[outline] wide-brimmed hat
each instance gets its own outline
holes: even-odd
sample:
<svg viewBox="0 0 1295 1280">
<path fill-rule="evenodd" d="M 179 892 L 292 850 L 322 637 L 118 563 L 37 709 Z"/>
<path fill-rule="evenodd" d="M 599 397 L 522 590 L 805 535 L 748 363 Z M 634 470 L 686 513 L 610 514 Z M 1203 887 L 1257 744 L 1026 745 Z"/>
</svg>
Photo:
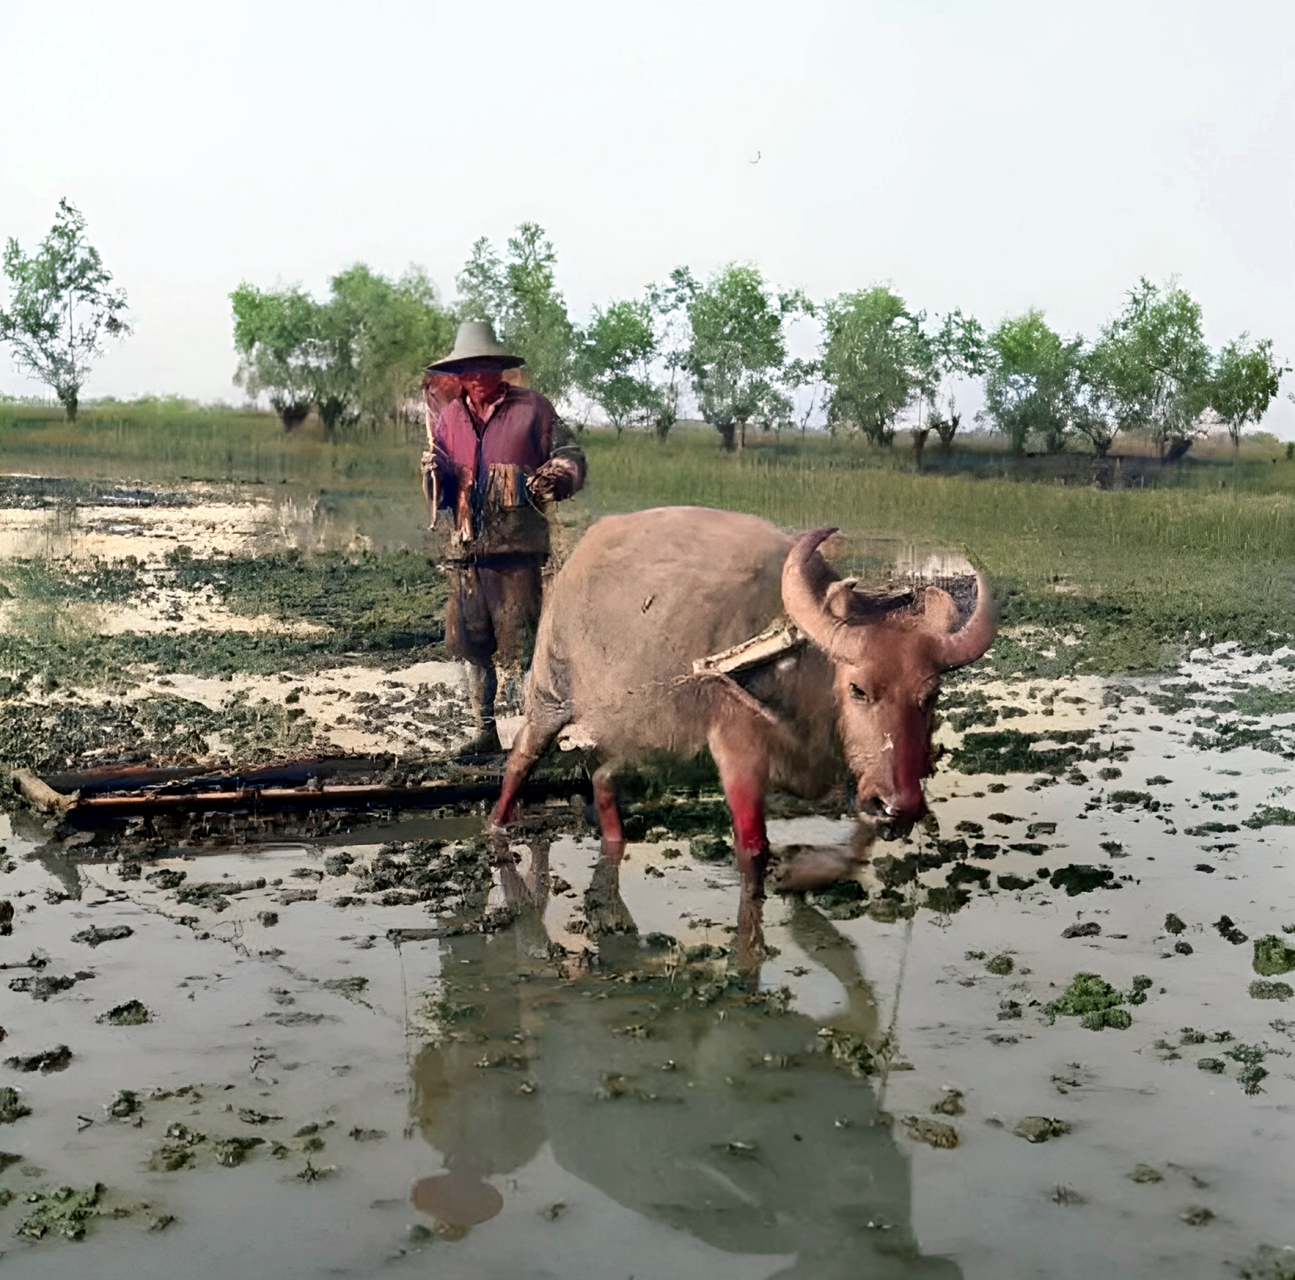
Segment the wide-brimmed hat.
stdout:
<svg viewBox="0 0 1295 1280">
<path fill-rule="evenodd" d="M 453 350 L 444 358 L 426 367 L 425 372 L 434 373 L 456 374 L 465 371 L 475 364 L 490 362 L 502 370 L 515 368 L 525 363 L 524 358 L 509 353 L 498 341 L 490 323 L 481 321 L 465 321 L 459 325 Z"/>
</svg>

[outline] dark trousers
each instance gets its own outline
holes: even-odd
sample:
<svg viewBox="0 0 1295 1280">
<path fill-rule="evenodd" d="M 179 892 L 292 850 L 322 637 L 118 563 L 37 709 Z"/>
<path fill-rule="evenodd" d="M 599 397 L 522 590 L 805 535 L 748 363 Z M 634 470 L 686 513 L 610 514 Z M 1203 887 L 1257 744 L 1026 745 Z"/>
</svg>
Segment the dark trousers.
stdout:
<svg viewBox="0 0 1295 1280">
<path fill-rule="evenodd" d="M 446 646 L 452 655 L 484 668 L 492 665 L 496 658 L 503 663 L 530 664 L 542 601 L 542 555 L 513 555 L 486 558 L 450 564 L 447 568 L 449 591 L 446 619 Z"/>
</svg>

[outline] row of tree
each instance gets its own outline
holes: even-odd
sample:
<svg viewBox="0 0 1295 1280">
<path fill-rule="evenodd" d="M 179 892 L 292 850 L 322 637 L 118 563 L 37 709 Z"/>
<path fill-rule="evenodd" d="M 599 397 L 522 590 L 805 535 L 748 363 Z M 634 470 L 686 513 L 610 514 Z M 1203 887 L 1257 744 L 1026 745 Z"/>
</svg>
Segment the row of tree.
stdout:
<svg viewBox="0 0 1295 1280">
<path fill-rule="evenodd" d="M 1035 308 L 988 329 L 959 310 L 929 317 L 882 284 L 815 304 L 799 291 L 777 291 L 754 266 L 731 264 L 701 281 L 685 266 L 639 296 L 596 307 L 584 328 L 573 323 L 555 279 L 556 253 L 540 226 L 524 222 L 501 253 L 485 238 L 478 241 L 457 280 L 458 299 L 447 305 L 421 267 L 392 280 L 359 263 L 334 277 L 322 302 L 298 287 L 263 290 L 244 282 L 231 294 L 239 386 L 267 396 L 287 428 L 316 410 L 329 433 L 403 419 L 416 408 L 422 367 L 450 348 L 459 319 L 489 319 L 505 344 L 525 357 L 534 386 L 557 402 L 587 401 L 618 429 L 652 430 L 664 440 L 687 392 L 728 448 L 741 447 L 749 430 L 790 427 L 798 397 L 802 429 L 818 409 L 829 431 L 858 432 L 876 445 L 889 446 L 901 425 L 911 428 L 919 451 L 932 431 L 948 449 L 961 423 L 954 392 L 968 378 L 983 382 L 981 421 L 1005 434 L 1014 449 L 1060 450 L 1079 437 L 1103 455 L 1121 431 L 1144 431 L 1171 457 L 1212 426 L 1224 425 L 1237 444 L 1244 427 L 1260 422 L 1288 369 L 1275 357 L 1271 341 L 1240 336 L 1213 353 L 1203 337 L 1201 307 L 1175 280 L 1159 286 L 1143 278 L 1094 340 L 1059 334 Z M 74 420 L 81 386 L 106 337 L 127 335 L 126 300 L 86 238 L 84 217 L 64 199 L 48 237 L 30 256 L 9 239 L 2 261 L 12 300 L 0 313 L 0 332 L 19 365 L 50 385 Z M 789 358 L 787 328 L 797 316 L 817 320 L 822 336 L 816 359 Z"/>
<path fill-rule="evenodd" d="M 802 429 L 817 409 L 829 431 L 857 432 L 878 446 L 889 446 L 901 426 L 910 428 L 920 449 L 933 431 L 947 450 L 962 422 L 954 392 L 968 378 L 983 383 L 981 422 L 1004 433 L 1014 449 L 1060 450 L 1079 437 L 1103 455 L 1121 431 L 1145 431 L 1171 457 L 1212 426 L 1225 425 L 1235 441 L 1266 412 L 1285 370 L 1269 341 L 1242 336 L 1213 353 L 1203 337 L 1201 307 L 1175 280 L 1161 286 L 1142 279 L 1094 340 L 1059 334 L 1035 308 L 988 328 L 959 310 L 930 317 L 881 284 L 815 304 L 798 291 L 776 291 L 752 265 L 730 265 L 702 280 L 683 266 L 639 296 L 595 307 L 587 326 L 574 325 L 555 281 L 556 254 L 541 228 L 528 222 L 499 250 L 479 239 L 457 280 L 458 300 L 444 305 L 421 270 L 391 282 L 359 265 L 333 279 L 330 298 L 317 303 L 296 288 L 264 292 L 244 283 L 233 295 L 240 382 L 251 392 L 267 391 L 287 426 L 315 405 L 328 428 L 399 414 L 414 400 L 421 367 L 450 346 L 457 319 L 488 319 L 504 343 L 525 357 L 534 386 L 556 401 L 587 401 L 615 427 L 669 433 L 686 392 L 729 449 L 742 447 L 748 430 L 791 427 L 798 397 Z M 786 331 L 796 316 L 817 320 L 822 340 L 814 360 L 790 359 Z"/>
</svg>

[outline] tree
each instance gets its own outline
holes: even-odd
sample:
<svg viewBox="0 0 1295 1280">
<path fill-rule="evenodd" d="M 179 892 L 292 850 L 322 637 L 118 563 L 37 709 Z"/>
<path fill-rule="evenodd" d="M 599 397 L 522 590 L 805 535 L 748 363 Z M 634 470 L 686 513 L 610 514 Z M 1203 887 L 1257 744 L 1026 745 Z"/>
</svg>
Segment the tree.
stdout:
<svg viewBox="0 0 1295 1280">
<path fill-rule="evenodd" d="M 744 448 L 746 427 L 753 424 L 769 427 L 790 420 L 791 401 L 784 388 L 787 363 L 784 324 L 788 317 L 809 307 L 800 292 L 774 293 L 754 266 L 730 264 L 701 284 L 685 266 L 672 273 L 670 287 L 681 303 L 688 320 L 688 337 L 679 357 L 682 369 L 687 373 L 699 402 L 703 419 L 718 430 L 724 449 Z"/>
<path fill-rule="evenodd" d="M 955 309 L 944 315 L 938 327 L 928 341 L 933 366 L 931 379 L 935 387 L 929 419 L 929 426 L 937 432 L 943 453 L 949 453 L 961 420 L 952 387 L 955 378 L 982 377 L 985 372 L 988 353 L 987 336 L 979 321 Z"/>
<path fill-rule="evenodd" d="M 1105 326 L 1095 347 L 1113 420 L 1119 430 L 1146 429 L 1163 455 L 1168 448 L 1173 456 L 1183 452 L 1202 429 L 1202 416 L 1209 405 L 1212 387 L 1211 355 L 1202 335 L 1201 307 L 1172 279 L 1163 287 L 1154 285 L 1144 277 L 1130 293 L 1124 310 Z"/>
<path fill-rule="evenodd" d="M 933 362 L 929 344 L 921 330 L 921 317 L 908 312 L 904 300 L 883 285 L 867 290 L 843 294 L 824 305 L 822 366 L 830 391 L 827 411 L 829 430 L 841 426 L 861 431 L 874 445 L 892 445 L 897 415 L 921 397 L 933 395 Z"/>
<path fill-rule="evenodd" d="M 332 277 L 328 302 L 318 302 L 296 285 L 266 292 L 244 282 L 232 294 L 235 346 L 241 359 L 234 381 L 255 395 L 265 392 L 287 430 L 297 425 L 315 406 L 328 434 L 361 421 L 398 423 L 417 391 L 422 368 L 452 344 L 454 322 L 422 267 L 412 266 L 395 282 L 359 263 Z"/>
<path fill-rule="evenodd" d="M 234 324 L 234 344 L 240 360 L 233 381 L 254 397 L 265 392 L 286 431 L 300 424 L 320 397 L 319 378 L 321 358 L 318 342 L 321 327 L 320 306 L 297 285 L 265 292 L 244 281 L 230 295 Z M 341 408 L 333 415 L 340 418 Z"/>
<path fill-rule="evenodd" d="M 478 240 L 457 280 L 459 295 L 459 319 L 490 320 L 501 342 L 526 360 L 533 387 L 555 402 L 562 398 L 572 385 L 574 375 L 573 360 L 576 337 L 563 297 L 555 284 L 556 253 L 543 230 L 535 223 L 523 222 L 507 243 L 508 259 L 502 259 L 486 237 Z"/>
<path fill-rule="evenodd" d="M 85 236 L 86 220 L 66 198 L 60 200 L 52 228 L 33 256 L 26 255 L 13 237 L 8 240 L 2 263 L 12 291 L 10 310 L 0 309 L 0 339 L 11 345 L 15 363 L 51 388 L 64 407 L 68 421 L 76 422 L 80 391 L 90 371 L 92 361 L 102 355 L 104 336 L 123 338 L 132 330 L 122 317 L 128 305 L 124 290 L 110 288 L 112 277 Z"/>
<path fill-rule="evenodd" d="M 1040 435 L 1048 452 L 1061 451 L 1072 423 L 1082 338 L 1065 340 L 1048 325 L 1042 312 L 1032 308 L 1020 316 L 1005 318 L 987 339 L 985 387 L 986 408 L 981 413 L 1009 438 L 1014 452 L 1023 452 L 1032 432 Z"/>
<path fill-rule="evenodd" d="M 399 425 L 409 404 L 416 398 L 423 368 L 453 344 L 454 319 L 440 302 L 437 290 L 423 268 L 413 265 L 395 281 L 359 262 L 331 279 L 331 299 L 322 311 L 318 340 L 325 345 L 323 369 L 351 370 L 354 401 L 361 418 L 374 425 L 384 421 Z M 336 392 L 342 395 L 346 378 L 341 378 Z"/>
<path fill-rule="evenodd" d="M 651 305 L 648 300 L 627 300 L 610 303 L 606 308 L 595 308 L 590 323 L 581 336 L 575 360 L 576 384 L 599 405 L 619 434 L 628 426 L 655 424 L 661 400 L 651 378 L 651 367 L 658 354 L 656 333 Z"/>
<path fill-rule="evenodd" d="M 1251 344 L 1246 333 L 1239 338 L 1227 344 L 1218 355 L 1210 390 L 1210 405 L 1227 427 L 1235 449 L 1239 451 L 1241 433 L 1245 425 L 1258 423 L 1266 412 L 1271 401 L 1277 395 L 1282 374 L 1291 371 L 1273 356 L 1271 340 L 1264 339 Z"/>
</svg>

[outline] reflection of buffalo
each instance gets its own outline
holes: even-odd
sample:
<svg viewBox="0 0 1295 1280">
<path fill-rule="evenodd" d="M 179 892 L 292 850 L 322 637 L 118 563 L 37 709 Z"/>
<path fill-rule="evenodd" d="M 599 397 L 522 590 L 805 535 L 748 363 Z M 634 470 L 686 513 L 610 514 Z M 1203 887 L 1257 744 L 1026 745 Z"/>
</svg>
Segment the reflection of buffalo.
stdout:
<svg viewBox="0 0 1295 1280">
<path fill-rule="evenodd" d="M 816 1052 L 818 1025 L 803 1015 L 776 1012 L 764 997 L 713 974 L 648 965 L 635 937 L 603 938 L 600 970 L 569 981 L 540 970 L 519 981 L 524 952 L 534 955 L 538 902 L 506 931 L 490 936 L 471 934 L 447 940 L 442 998 L 451 1038 L 422 1052 L 413 1067 L 418 1122 L 426 1139 L 443 1153 L 449 1173 L 419 1184 L 414 1203 L 463 1227 L 491 1216 L 503 1200 L 480 1180 L 522 1168 L 547 1140 L 560 1165 L 626 1207 L 731 1253 L 797 1256 L 786 1277 L 957 1277 L 961 1272 L 948 1260 L 920 1258 L 911 1232 L 908 1168 L 867 1084 Z M 848 944 L 815 912 L 801 907 L 792 929 L 846 983 L 854 1023 L 875 1026 L 875 1011 Z M 597 876 L 604 892 L 616 897 L 615 864 L 603 860 Z"/>
</svg>

